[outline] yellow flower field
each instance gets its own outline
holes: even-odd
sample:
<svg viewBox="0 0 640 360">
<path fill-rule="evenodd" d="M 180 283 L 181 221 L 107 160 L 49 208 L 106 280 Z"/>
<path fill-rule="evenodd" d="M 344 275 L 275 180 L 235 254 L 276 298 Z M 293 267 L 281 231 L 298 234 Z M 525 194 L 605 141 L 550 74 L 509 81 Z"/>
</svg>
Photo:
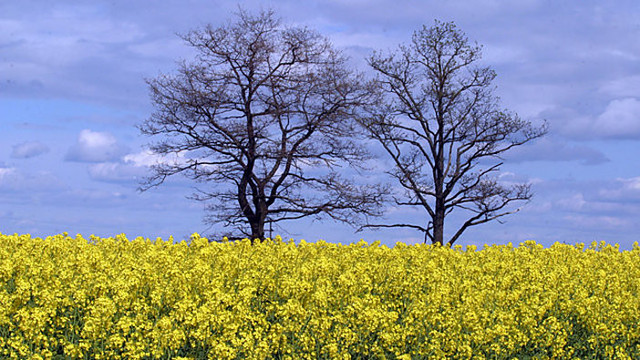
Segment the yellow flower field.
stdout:
<svg viewBox="0 0 640 360">
<path fill-rule="evenodd" d="M 450 248 L 427 245 L 408 246 L 400 243 L 392 248 L 361 242 L 346 246 L 323 242 L 294 244 L 277 239 L 253 245 L 248 241 L 211 243 L 194 233 L 190 243 L 143 239 L 70 237 L 65 234 L 40 239 L 25 235 L 0 235 L 0 358 L 24 359 L 360 359 L 640 359 L 640 248 L 636 242 L 631 252 L 602 243 L 567 245 L 557 243 L 546 249 L 531 240 L 519 245 Z"/>
</svg>

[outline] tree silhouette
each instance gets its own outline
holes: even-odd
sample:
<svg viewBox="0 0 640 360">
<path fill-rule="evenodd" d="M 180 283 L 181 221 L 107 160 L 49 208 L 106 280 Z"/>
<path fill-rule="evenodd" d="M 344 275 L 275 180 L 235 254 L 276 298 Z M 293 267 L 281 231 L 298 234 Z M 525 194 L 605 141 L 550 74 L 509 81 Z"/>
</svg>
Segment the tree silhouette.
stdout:
<svg viewBox="0 0 640 360">
<path fill-rule="evenodd" d="M 284 27 L 270 10 L 253 15 L 241 10 L 234 22 L 215 28 L 210 26 L 189 33 L 182 37 L 198 54 L 194 62 L 182 62 L 176 74 L 160 76 L 148 81 L 155 111 L 139 128 L 147 136 L 163 135 L 163 139 L 149 146 L 153 152 L 163 155 L 180 154 L 183 161 L 159 163 L 153 167 L 153 174 L 140 186 L 143 191 L 160 184 L 169 176 L 179 173 L 210 187 L 197 189 L 193 199 L 209 201 L 207 222 L 222 222 L 254 240 L 265 238 L 265 224 L 308 217 L 327 216 L 335 220 L 354 225 L 361 224 L 366 217 L 379 215 L 385 188 L 375 185 L 361 185 L 339 174 L 338 170 L 348 165 L 359 171 L 370 156 L 358 143 L 360 129 L 354 118 L 358 108 L 371 101 L 372 92 L 359 74 L 349 71 L 345 64 L 346 59 L 322 36 L 306 28 Z M 223 234 L 236 239 L 234 234 Z"/>
<path fill-rule="evenodd" d="M 493 175 L 502 165 L 500 155 L 510 149 L 542 136 L 547 132 L 546 124 L 536 128 L 508 110 L 500 109 L 491 84 L 497 74 L 488 67 L 475 66 L 481 58 L 481 47 L 471 44 L 463 33 L 452 23 L 437 22 L 431 27 L 424 27 L 415 33 L 409 46 L 400 46 L 398 52 L 388 55 L 377 52 L 368 61 L 378 75 L 379 98 L 371 108 L 369 116 L 361 119 L 370 136 L 382 145 L 393 164 L 393 169 L 388 172 L 398 183 L 404 192 L 394 196 L 396 206 L 422 207 L 428 215 L 424 223 L 369 224 L 364 227 L 407 227 L 421 231 L 433 243 L 444 244 L 445 217 L 457 208 L 470 214 L 446 243 L 451 246 L 467 228 L 494 220 L 517 211 L 507 209 L 512 202 L 532 199 L 532 193 L 528 184 L 504 185 Z"/>
</svg>

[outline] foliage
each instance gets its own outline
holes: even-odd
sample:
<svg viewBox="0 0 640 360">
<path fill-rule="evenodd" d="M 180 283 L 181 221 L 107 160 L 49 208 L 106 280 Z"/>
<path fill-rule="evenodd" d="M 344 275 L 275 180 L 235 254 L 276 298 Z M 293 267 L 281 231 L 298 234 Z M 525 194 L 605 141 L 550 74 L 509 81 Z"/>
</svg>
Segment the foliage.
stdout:
<svg viewBox="0 0 640 360">
<path fill-rule="evenodd" d="M 393 248 L 360 242 L 348 245 L 270 240 L 252 246 L 250 241 L 210 242 L 194 233 L 190 243 L 143 239 L 127 240 L 123 234 L 112 238 L 70 237 L 66 233 L 41 239 L 25 235 L 0 235 L 0 357 L 18 359 L 90 358 L 95 359 L 350 359 L 445 359 L 565 359 L 640 358 L 640 248 L 636 242 L 632 251 L 623 251 L 602 242 L 585 249 L 583 243 L 572 246 L 557 243 L 546 249 L 532 241 L 513 245 L 485 246 L 480 252 L 473 246 L 451 248 L 434 245 L 409 246 L 399 243 Z"/>
</svg>

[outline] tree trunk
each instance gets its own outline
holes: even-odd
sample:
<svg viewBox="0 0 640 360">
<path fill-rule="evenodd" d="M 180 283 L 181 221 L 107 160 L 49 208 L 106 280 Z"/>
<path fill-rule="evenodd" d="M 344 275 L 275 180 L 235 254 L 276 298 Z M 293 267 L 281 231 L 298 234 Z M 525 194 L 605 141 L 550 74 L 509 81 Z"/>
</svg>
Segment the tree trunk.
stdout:
<svg viewBox="0 0 640 360">
<path fill-rule="evenodd" d="M 259 216 L 260 217 L 256 217 L 255 221 L 254 221 L 250 223 L 252 235 L 251 233 L 251 241 L 253 245 L 256 241 L 259 242 L 263 241 L 265 238 L 264 228 L 265 222 L 263 217 Z"/>
<path fill-rule="evenodd" d="M 434 213 L 433 224 L 433 244 L 438 243 L 443 246 L 444 232 L 444 221 L 445 215 L 444 200 L 445 199 L 441 198 L 436 199 L 436 204 Z"/>
<path fill-rule="evenodd" d="M 259 198 L 254 198 L 254 202 L 256 209 L 254 218 L 251 222 L 252 237 L 251 239 L 253 244 L 256 241 L 261 242 L 266 239 L 265 234 L 265 226 L 266 220 L 268 213 L 268 207 L 265 200 L 264 195 L 264 191 L 261 187 L 259 190 Z"/>
</svg>

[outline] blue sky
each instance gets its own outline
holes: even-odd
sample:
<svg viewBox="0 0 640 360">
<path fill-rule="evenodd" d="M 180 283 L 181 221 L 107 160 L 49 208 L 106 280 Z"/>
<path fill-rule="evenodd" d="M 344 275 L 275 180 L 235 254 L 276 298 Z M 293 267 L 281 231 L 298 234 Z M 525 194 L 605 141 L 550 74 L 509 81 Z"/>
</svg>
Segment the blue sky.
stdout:
<svg viewBox="0 0 640 360">
<path fill-rule="evenodd" d="M 536 124 L 546 118 L 551 128 L 548 136 L 508 154 L 501 180 L 533 183 L 534 199 L 517 214 L 507 217 L 505 224 L 491 223 L 470 228 L 458 244 L 518 243 L 531 238 L 547 246 L 556 241 L 574 243 L 604 240 L 629 250 L 640 232 L 640 41 L 640 2 L 635 0 L 566 2 L 529 0 L 409 1 L 396 0 L 250 1 L 64 1 L 0 1 L 0 232 L 45 236 L 60 233 L 107 236 L 124 233 L 130 238 L 138 236 L 184 239 L 194 232 L 207 233 L 209 225 L 202 223 L 204 204 L 186 198 L 194 184 L 185 178 L 174 178 L 162 186 L 143 193 L 136 192 L 139 180 L 157 158 L 144 149 L 150 139 L 140 135 L 135 127 L 153 111 L 144 80 L 175 69 L 176 60 L 189 59 L 192 53 L 176 35 L 206 24 L 219 25 L 231 17 L 239 4 L 249 10 L 272 8 L 288 23 L 316 28 L 352 58 L 352 64 L 365 70 L 364 58 L 374 50 L 387 50 L 409 40 L 413 31 L 436 20 L 453 21 L 472 39 L 483 45 L 483 63 L 497 70 L 496 91 L 505 107 Z M 362 239 L 391 245 L 397 241 L 413 243 L 421 240 L 421 235 L 409 230 L 356 232 L 345 224 L 301 220 L 274 231 L 288 238 L 348 243 Z M 422 212 L 388 210 L 389 219 L 422 219 Z"/>
</svg>

